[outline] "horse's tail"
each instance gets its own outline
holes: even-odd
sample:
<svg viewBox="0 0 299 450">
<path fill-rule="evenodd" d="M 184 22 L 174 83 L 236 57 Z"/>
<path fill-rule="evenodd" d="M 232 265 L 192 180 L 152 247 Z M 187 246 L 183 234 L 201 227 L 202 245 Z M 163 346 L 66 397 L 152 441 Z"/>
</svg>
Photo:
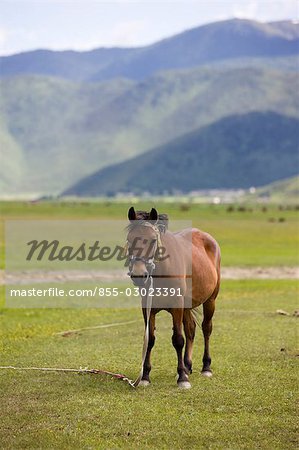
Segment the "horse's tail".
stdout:
<svg viewBox="0 0 299 450">
<path fill-rule="evenodd" d="M 198 306 L 191 309 L 191 315 L 196 324 L 196 325 L 201 326 L 201 320 L 202 312 L 201 305 Z M 217 270 L 218 275 L 218 279 L 216 287 L 213 293 L 208 299 L 206 302 L 208 302 L 211 300 L 215 300 L 218 294 L 220 286 L 220 265 Z"/>
<path fill-rule="evenodd" d="M 201 320 L 200 318 L 202 314 L 201 308 L 200 307 L 201 305 L 198 306 L 191 309 L 191 314 L 192 318 L 197 325 L 200 326 L 201 326 Z"/>
</svg>

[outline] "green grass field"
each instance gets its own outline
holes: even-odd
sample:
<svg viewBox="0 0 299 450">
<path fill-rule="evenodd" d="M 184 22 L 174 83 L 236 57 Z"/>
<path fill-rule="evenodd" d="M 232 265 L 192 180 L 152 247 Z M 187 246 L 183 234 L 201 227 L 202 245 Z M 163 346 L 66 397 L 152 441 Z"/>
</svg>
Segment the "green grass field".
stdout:
<svg viewBox="0 0 299 450">
<path fill-rule="evenodd" d="M 296 280 L 224 280 L 217 303 L 211 347 L 213 379 L 204 379 L 200 374 L 203 347 L 201 331 L 197 330 L 194 358 L 194 371 L 190 378 L 192 389 L 186 392 L 176 388 L 176 355 L 171 343 L 171 318 L 165 311 L 157 317 L 157 338 L 152 360 L 152 386 L 134 389 L 122 382 L 106 376 L 0 370 L 1 407 L 0 412 L 0 449 L 72 449 L 157 448 L 264 449 L 298 449 L 296 438 L 296 411 L 295 406 L 298 345 L 296 319 L 292 314 L 298 306 L 298 284 Z M 136 299 L 136 309 L 5 309 L 4 291 L 2 287 L 0 309 L 0 366 L 78 367 L 100 368 L 124 373 L 131 378 L 136 377 L 140 368 L 143 328 L 140 309 Z M 298 264 L 298 212 L 270 207 L 264 213 L 259 206 L 245 212 L 238 211 L 228 212 L 226 206 L 193 205 L 185 212 L 180 205 L 158 204 L 157 208 L 162 212 L 168 212 L 173 219 L 192 218 L 194 224 L 214 235 L 222 245 L 223 264 L 234 266 L 277 266 Z M 51 204 L 3 203 L 1 207 L 2 218 L 123 218 L 128 205 L 103 203 L 85 204 Z M 55 333 L 66 330 L 134 320 L 132 324 L 81 332 L 64 337 Z M 291 316 L 281 316 L 276 313 L 277 309 L 287 310 Z M 1 238 L 2 256 L 5 244 Z"/>
<path fill-rule="evenodd" d="M 248 206 L 245 212 L 241 211 L 237 205 L 231 213 L 227 211 L 229 207 L 225 205 L 186 205 L 170 203 L 159 203 L 155 205 L 160 212 L 168 212 L 170 220 L 192 220 L 193 226 L 208 232 L 214 236 L 220 244 L 222 252 L 222 263 L 226 266 L 295 266 L 299 264 L 299 235 L 298 218 L 299 212 L 295 208 L 280 210 L 278 206 L 268 206 L 264 212 L 262 206 Z M 2 218 L 0 226 L 0 252 L 3 267 L 4 256 L 3 231 L 4 219 L 115 219 L 126 219 L 128 205 L 123 203 L 105 202 L 89 202 L 73 203 L 47 202 L 34 204 L 23 202 L 16 203 L 2 202 L 0 208 Z M 154 205 L 145 202 L 135 204 L 136 209 L 149 209 Z"/>
<path fill-rule="evenodd" d="M 192 387 L 191 391 L 179 391 L 176 386 L 176 356 L 171 344 L 171 319 L 164 311 L 157 320 L 157 341 L 153 353 L 152 386 L 134 389 L 122 382 L 105 376 L 31 372 L 0 371 L 1 395 L 2 399 L 0 436 L 1 448 L 49 448 L 53 449 L 80 448 L 168 448 L 297 449 L 295 430 L 296 340 L 295 317 L 276 315 L 276 309 L 283 308 L 291 313 L 295 309 L 298 291 L 296 281 L 225 281 L 219 296 L 212 340 L 213 379 L 205 379 L 200 376 L 202 349 L 201 334 L 198 329 L 194 359 L 194 372 L 191 376 Z M 142 321 L 129 325 L 83 332 L 66 337 L 54 335 L 59 331 L 127 320 L 142 319 L 138 308 L 126 310 L 1 310 L 1 364 L 22 366 L 97 367 L 123 372 L 133 378 L 138 374 L 142 341 Z"/>
</svg>

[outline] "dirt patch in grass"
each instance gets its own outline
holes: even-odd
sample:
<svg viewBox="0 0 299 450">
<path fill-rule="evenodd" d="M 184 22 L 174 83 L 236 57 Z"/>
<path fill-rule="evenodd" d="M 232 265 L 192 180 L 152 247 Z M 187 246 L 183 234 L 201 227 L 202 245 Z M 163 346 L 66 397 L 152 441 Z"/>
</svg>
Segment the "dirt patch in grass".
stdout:
<svg viewBox="0 0 299 450">
<path fill-rule="evenodd" d="M 289 267 L 283 266 L 281 267 L 252 267 L 248 268 L 244 267 L 222 267 L 222 278 L 227 279 L 290 279 L 299 279 L 299 267 Z"/>
<path fill-rule="evenodd" d="M 17 273 L 10 273 L 2 270 L 0 273 L 0 285 L 40 283 L 80 281 L 101 281 L 105 282 L 114 281 L 123 281 L 129 278 L 123 270 L 91 271 L 72 270 L 66 271 L 24 271 Z M 284 266 L 280 267 L 222 267 L 222 278 L 235 280 L 242 279 L 299 279 L 299 267 L 291 267 Z"/>
</svg>

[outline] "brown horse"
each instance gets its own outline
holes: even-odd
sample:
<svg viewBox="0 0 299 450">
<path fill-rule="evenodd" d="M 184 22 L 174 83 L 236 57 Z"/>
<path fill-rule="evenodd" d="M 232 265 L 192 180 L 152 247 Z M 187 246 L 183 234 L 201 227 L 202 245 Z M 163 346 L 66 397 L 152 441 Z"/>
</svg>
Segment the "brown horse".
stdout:
<svg viewBox="0 0 299 450">
<path fill-rule="evenodd" d="M 203 313 L 202 330 L 204 338 L 204 349 L 202 375 L 209 377 L 213 374 L 210 367 L 211 361 L 209 349 L 209 340 L 212 330 L 212 319 L 215 308 L 215 300 L 218 294 L 220 285 L 220 249 L 218 244 L 210 235 L 195 228 L 185 229 L 179 232 L 173 233 L 167 229 L 168 219 L 166 215 L 159 215 L 154 207 L 149 213 L 142 211 L 136 212 L 132 206 L 127 213 L 130 223 L 128 227 L 127 246 L 129 258 L 129 274 L 134 284 L 138 286 L 141 293 L 145 325 L 147 325 L 146 299 L 149 292 L 149 282 L 152 276 L 153 282 L 153 306 L 150 312 L 149 321 L 149 340 L 140 384 L 147 386 L 150 382 L 150 375 L 151 365 L 150 361 L 151 351 L 155 342 L 155 316 L 161 310 L 166 310 L 172 315 L 173 323 L 173 331 L 172 342 L 177 354 L 178 364 L 177 368 L 178 378 L 178 386 L 182 388 L 190 388 L 189 376 L 192 372 L 192 355 L 196 324 L 196 314 L 200 305 L 203 305 Z M 186 340 L 184 356 L 183 351 L 185 340 L 183 334 L 183 327 Z M 161 297 L 161 291 L 166 294 Z"/>
</svg>

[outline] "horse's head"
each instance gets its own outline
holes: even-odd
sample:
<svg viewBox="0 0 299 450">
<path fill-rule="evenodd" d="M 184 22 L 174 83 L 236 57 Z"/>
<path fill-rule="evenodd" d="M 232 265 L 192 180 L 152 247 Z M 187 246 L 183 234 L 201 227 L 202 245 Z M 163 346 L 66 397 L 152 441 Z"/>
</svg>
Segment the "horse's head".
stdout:
<svg viewBox="0 0 299 450">
<path fill-rule="evenodd" d="M 129 275 L 136 286 L 145 286 L 147 283 L 155 267 L 154 260 L 159 246 L 160 234 L 159 230 L 156 225 L 158 220 L 158 212 L 153 208 L 147 216 L 142 215 L 135 212 L 134 207 L 131 207 L 128 212 L 128 218 L 130 222 L 128 227 L 127 244 L 127 248 L 129 259 Z"/>
</svg>

